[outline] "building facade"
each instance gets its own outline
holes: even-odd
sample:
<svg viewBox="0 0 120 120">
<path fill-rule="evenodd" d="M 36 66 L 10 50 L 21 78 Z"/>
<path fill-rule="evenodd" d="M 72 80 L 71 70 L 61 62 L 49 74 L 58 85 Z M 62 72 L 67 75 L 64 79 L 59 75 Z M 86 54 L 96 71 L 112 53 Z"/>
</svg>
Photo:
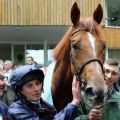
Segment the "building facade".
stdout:
<svg viewBox="0 0 120 120">
<path fill-rule="evenodd" d="M 120 4 L 119 0 L 115 0 L 115 2 L 112 1 L 114 0 L 0 0 L 0 59 L 4 60 L 9 59 L 13 61 L 13 63 L 18 64 L 25 64 L 25 58 L 30 55 L 33 56 L 38 63 L 43 66 L 46 66 L 51 63 L 52 59 L 52 51 L 55 46 L 61 38 L 67 29 L 71 24 L 70 15 L 70 11 L 72 4 L 76 1 L 81 11 L 81 17 L 84 17 L 83 18 L 92 16 L 94 10 L 100 2 L 102 6 L 104 11 L 104 17 L 102 23 L 104 26 L 104 30 L 106 38 L 106 58 L 113 58 L 118 59 L 119 63 L 120 61 L 120 39 L 119 41 L 120 35 L 120 31 L 119 24 L 120 22 L 118 17 L 119 13 Z"/>
</svg>

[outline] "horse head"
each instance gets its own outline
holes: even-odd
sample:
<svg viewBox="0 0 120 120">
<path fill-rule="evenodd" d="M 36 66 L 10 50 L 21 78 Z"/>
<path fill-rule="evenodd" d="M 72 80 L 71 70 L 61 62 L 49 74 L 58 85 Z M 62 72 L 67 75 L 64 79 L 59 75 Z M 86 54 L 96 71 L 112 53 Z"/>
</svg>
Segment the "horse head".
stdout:
<svg viewBox="0 0 120 120">
<path fill-rule="evenodd" d="M 103 15 L 103 11 L 101 5 L 99 4 L 93 14 L 93 18 L 84 19 L 80 19 L 80 10 L 77 5 L 75 2 L 71 10 L 71 20 L 73 24 L 72 32 L 70 40 L 71 40 L 71 58 L 72 64 L 71 66 L 73 75 L 75 73 L 77 77 L 78 81 L 79 79 L 81 83 L 81 85 L 89 103 L 93 106 L 96 107 L 103 105 L 106 97 L 107 89 L 107 85 L 105 84 L 104 77 L 103 65 L 104 59 L 105 40 L 100 24 L 102 20 Z"/>
</svg>

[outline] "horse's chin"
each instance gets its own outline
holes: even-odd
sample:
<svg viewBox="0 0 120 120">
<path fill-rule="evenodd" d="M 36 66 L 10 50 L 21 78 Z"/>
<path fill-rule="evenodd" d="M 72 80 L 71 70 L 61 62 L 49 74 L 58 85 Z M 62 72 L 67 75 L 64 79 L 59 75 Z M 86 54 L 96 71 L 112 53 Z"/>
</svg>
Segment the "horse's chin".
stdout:
<svg viewBox="0 0 120 120">
<path fill-rule="evenodd" d="M 102 108 L 104 106 L 105 100 L 103 98 L 102 100 L 99 98 L 95 98 L 97 99 L 88 99 L 87 102 L 92 108 Z"/>
</svg>

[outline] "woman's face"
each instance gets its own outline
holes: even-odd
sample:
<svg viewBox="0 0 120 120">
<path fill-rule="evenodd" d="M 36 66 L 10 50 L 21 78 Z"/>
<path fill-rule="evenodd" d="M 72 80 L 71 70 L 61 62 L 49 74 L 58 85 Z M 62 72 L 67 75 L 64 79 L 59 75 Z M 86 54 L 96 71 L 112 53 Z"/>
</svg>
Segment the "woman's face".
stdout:
<svg viewBox="0 0 120 120">
<path fill-rule="evenodd" d="M 26 95 L 27 100 L 32 101 L 32 102 L 39 101 L 41 97 L 42 90 L 42 86 L 43 86 L 41 82 L 39 81 L 41 80 L 36 79 L 34 80 L 33 80 L 23 85 L 22 88 L 21 92 L 25 97 Z"/>
</svg>

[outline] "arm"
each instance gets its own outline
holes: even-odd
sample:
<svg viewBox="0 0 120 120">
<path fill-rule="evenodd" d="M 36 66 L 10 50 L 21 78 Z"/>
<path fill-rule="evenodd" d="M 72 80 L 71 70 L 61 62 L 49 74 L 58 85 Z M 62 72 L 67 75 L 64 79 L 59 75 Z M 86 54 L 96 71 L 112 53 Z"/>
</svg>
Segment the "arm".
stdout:
<svg viewBox="0 0 120 120">
<path fill-rule="evenodd" d="M 83 97 L 83 99 L 81 99 L 81 102 L 78 108 L 77 118 L 76 116 L 75 120 L 99 120 L 101 115 L 101 110 L 99 109 L 92 109 L 91 106 L 90 106 L 86 104 L 85 105 L 86 101 Z"/>
<path fill-rule="evenodd" d="M 88 120 L 88 111 L 87 113 L 88 109 L 87 111 L 83 98 L 81 98 L 81 101 L 79 106 L 78 107 L 77 118 L 76 116 L 75 120 Z"/>
<path fill-rule="evenodd" d="M 80 93 L 80 88 L 79 81 L 77 81 L 75 76 L 74 76 L 72 84 L 72 89 L 73 99 L 71 103 L 70 103 L 62 110 L 57 114 L 55 115 L 54 120 L 74 120 L 75 116 L 76 118 L 78 106 L 80 102 L 81 98 Z"/>
</svg>

